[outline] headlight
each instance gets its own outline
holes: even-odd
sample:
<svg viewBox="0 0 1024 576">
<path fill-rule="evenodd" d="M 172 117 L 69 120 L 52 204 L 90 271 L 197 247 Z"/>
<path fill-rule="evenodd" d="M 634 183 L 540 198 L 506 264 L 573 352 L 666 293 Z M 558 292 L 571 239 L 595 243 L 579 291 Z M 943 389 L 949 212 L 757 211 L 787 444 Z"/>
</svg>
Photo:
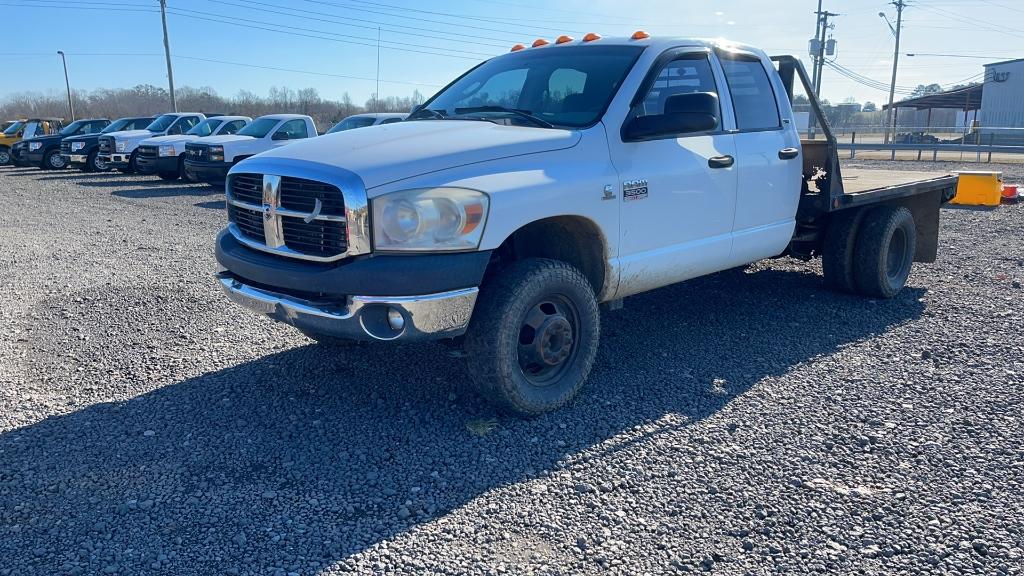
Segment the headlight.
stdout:
<svg viewBox="0 0 1024 576">
<path fill-rule="evenodd" d="M 475 249 L 479 246 L 488 210 L 489 199 L 487 195 L 478 191 L 459 188 L 432 188 L 396 192 L 372 199 L 373 231 L 374 248 L 378 250 L 415 251 L 462 250 Z"/>
<path fill-rule="evenodd" d="M 176 156 L 175 150 L 173 145 L 161 145 L 159 148 L 159 156 Z"/>
<path fill-rule="evenodd" d="M 223 146 L 209 146 L 208 151 L 209 161 L 224 161 L 224 150 Z"/>
<path fill-rule="evenodd" d="M 37 150 L 42 147 L 42 143 L 40 142 L 29 142 L 28 147 L 29 151 L 33 151 Z"/>
<path fill-rule="evenodd" d="M 120 153 L 124 153 L 126 151 L 128 142 L 124 141 L 116 141 L 115 144 L 115 151 Z"/>
<path fill-rule="evenodd" d="M 72 142 L 71 145 L 71 151 L 78 151 L 84 148 L 85 146 L 85 142 Z"/>
</svg>

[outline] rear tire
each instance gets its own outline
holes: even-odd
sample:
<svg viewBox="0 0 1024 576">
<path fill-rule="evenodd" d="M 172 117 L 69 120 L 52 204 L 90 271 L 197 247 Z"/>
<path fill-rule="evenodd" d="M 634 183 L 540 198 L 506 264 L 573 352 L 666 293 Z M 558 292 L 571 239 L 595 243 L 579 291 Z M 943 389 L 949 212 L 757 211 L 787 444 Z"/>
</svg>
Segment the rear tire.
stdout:
<svg viewBox="0 0 1024 576">
<path fill-rule="evenodd" d="M 532 416 L 560 408 L 572 400 L 583 386 L 595 360 L 600 332 L 600 315 L 593 289 L 581 272 L 565 262 L 547 259 L 527 259 L 513 263 L 483 285 L 465 339 L 468 369 L 479 392 L 503 410 L 522 416 Z"/>
<path fill-rule="evenodd" d="M 825 285 L 829 289 L 842 292 L 853 293 L 857 291 L 854 275 L 854 252 L 859 228 L 864 214 L 864 210 L 854 209 L 836 213 L 831 217 L 826 232 L 822 249 L 822 266 Z"/>
<path fill-rule="evenodd" d="M 916 247 L 916 226 L 911 211 L 904 207 L 882 206 L 870 210 L 866 215 L 858 233 L 854 255 L 854 265 L 856 285 L 861 294 L 878 298 L 891 298 L 900 292 L 905 285 L 911 271 Z"/>
<path fill-rule="evenodd" d="M 67 167 L 67 162 L 61 154 L 60 149 L 52 150 L 46 153 L 43 159 L 41 167 L 42 169 L 51 170 L 61 170 Z"/>
</svg>

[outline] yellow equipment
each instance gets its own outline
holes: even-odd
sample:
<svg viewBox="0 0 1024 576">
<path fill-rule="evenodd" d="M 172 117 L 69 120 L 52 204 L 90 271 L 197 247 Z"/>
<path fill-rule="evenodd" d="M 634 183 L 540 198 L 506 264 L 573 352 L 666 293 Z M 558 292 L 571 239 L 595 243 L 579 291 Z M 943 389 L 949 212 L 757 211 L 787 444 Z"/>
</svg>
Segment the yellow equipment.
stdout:
<svg viewBox="0 0 1024 576">
<path fill-rule="evenodd" d="M 998 206 L 1001 200 L 1002 184 L 1002 172 L 966 171 L 959 173 L 959 180 L 955 197 L 950 203 L 962 205 Z"/>
</svg>

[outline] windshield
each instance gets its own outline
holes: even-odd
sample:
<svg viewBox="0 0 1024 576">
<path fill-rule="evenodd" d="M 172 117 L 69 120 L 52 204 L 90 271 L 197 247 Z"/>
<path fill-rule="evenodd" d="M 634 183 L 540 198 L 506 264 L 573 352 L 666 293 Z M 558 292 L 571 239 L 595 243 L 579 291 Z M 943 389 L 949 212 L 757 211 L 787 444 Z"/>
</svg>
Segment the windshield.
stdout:
<svg viewBox="0 0 1024 576">
<path fill-rule="evenodd" d="M 179 117 L 172 114 L 166 114 L 159 117 L 145 128 L 147 131 L 154 132 L 162 132 L 168 129 L 173 122 Z"/>
<path fill-rule="evenodd" d="M 553 46 L 517 52 L 487 61 L 450 85 L 427 103 L 424 109 L 417 112 L 414 118 L 481 118 L 490 120 L 496 118 L 522 125 L 535 126 L 547 124 L 566 127 L 585 127 L 597 122 L 643 49 L 638 46 Z"/>
<path fill-rule="evenodd" d="M 123 130 L 126 125 L 132 120 L 128 118 L 122 118 L 114 121 L 102 130 L 101 133 L 107 133 L 119 131 Z"/>
<path fill-rule="evenodd" d="M 210 118 L 201 122 L 187 132 L 188 135 L 195 135 L 203 137 L 211 135 L 216 128 L 222 123 L 222 120 Z"/>
<path fill-rule="evenodd" d="M 357 128 L 365 127 L 373 125 L 375 121 L 375 117 L 359 116 L 352 116 L 341 121 L 328 131 L 328 134 L 344 131 Z"/>
<path fill-rule="evenodd" d="M 272 118 L 259 118 L 237 132 L 237 135 L 249 136 L 257 138 L 263 138 L 277 125 L 280 120 Z"/>
<path fill-rule="evenodd" d="M 18 132 L 25 124 L 24 122 L 20 121 L 16 121 L 4 131 L 4 135 L 12 135 Z"/>
<path fill-rule="evenodd" d="M 61 130 L 59 134 L 62 136 L 68 136 L 73 135 L 87 123 L 86 121 L 75 121 L 70 124 Z"/>
</svg>

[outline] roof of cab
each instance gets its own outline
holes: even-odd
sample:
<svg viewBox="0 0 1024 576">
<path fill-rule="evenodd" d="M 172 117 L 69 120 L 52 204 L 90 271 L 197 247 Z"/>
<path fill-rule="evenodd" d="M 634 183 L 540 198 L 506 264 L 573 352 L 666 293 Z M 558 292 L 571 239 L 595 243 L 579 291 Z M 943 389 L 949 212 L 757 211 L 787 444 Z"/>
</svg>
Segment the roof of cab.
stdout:
<svg viewBox="0 0 1024 576">
<path fill-rule="evenodd" d="M 408 113 L 399 113 L 395 112 L 391 113 L 360 113 L 351 115 L 345 118 L 382 118 L 404 118 L 408 116 Z"/>
<path fill-rule="evenodd" d="M 291 119 L 306 119 L 310 116 L 299 114 L 267 114 L 269 115 L 260 116 L 259 118 L 264 118 L 280 120 Z"/>
<path fill-rule="evenodd" d="M 764 56 L 763 50 L 754 46 L 721 38 L 692 38 L 650 35 L 644 38 L 636 39 L 629 37 L 600 37 L 590 40 L 577 38 L 559 43 L 553 38 L 550 40 L 544 39 L 547 43 L 536 47 L 532 46 L 533 42 L 524 42 L 522 48 L 512 52 L 529 52 L 535 50 L 556 50 L 563 47 L 572 46 L 606 46 L 610 45 L 650 47 L 656 51 L 661 52 L 670 48 L 691 46 L 715 49 L 747 51 Z"/>
</svg>

